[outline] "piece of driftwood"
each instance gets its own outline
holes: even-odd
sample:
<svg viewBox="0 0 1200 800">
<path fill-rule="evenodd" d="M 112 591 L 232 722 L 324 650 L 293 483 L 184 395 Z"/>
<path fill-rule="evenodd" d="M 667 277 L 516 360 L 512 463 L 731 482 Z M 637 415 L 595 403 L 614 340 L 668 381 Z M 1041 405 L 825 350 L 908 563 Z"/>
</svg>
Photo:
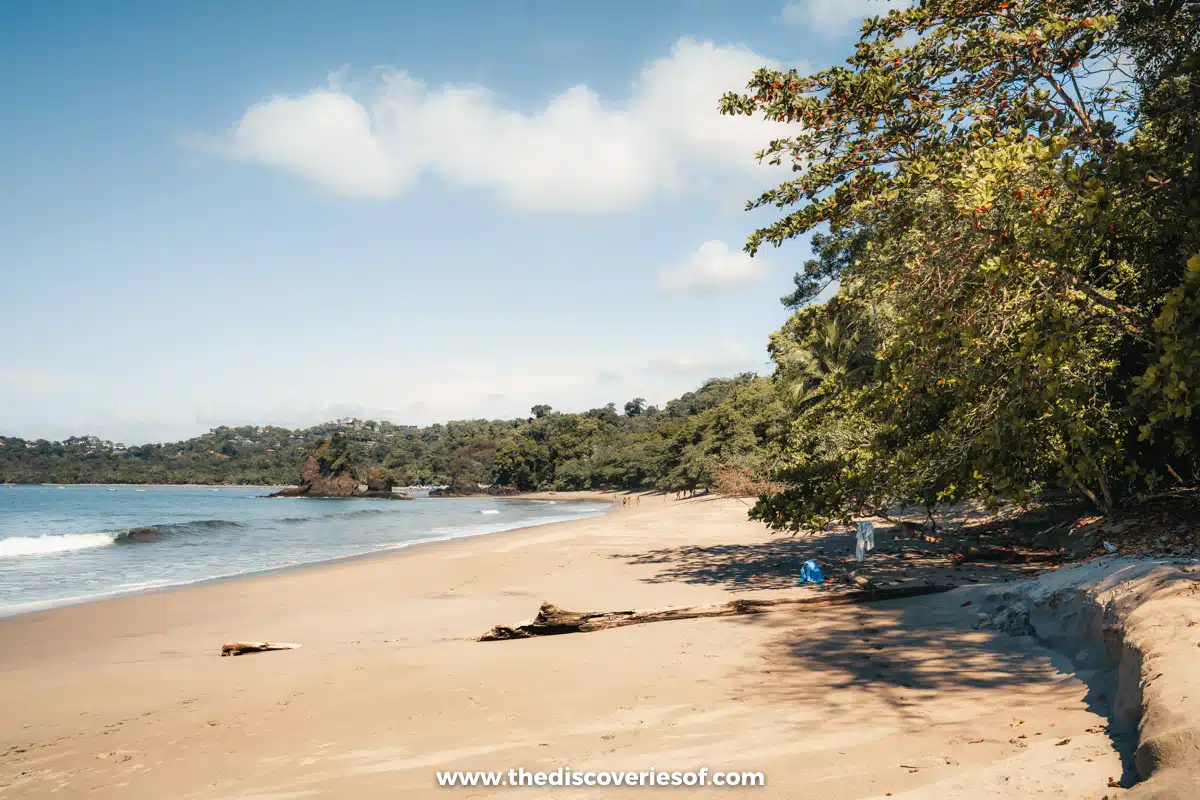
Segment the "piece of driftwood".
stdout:
<svg viewBox="0 0 1200 800">
<path fill-rule="evenodd" d="M 221 652 L 221 656 L 237 656 L 245 654 L 281 650 L 296 649 L 303 646 L 297 643 L 279 642 L 238 641 L 224 644 Z"/>
<path fill-rule="evenodd" d="M 498 625 L 480 637 L 478 641 L 497 641 L 574 633 L 584 633 L 637 624 L 707 617 L 721 617 L 765 613 L 796 608 L 834 606 L 904 598 L 938 593 L 953 589 L 955 585 L 936 585 L 920 584 L 836 593 L 824 593 L 810 597 L 768 600 L 740 599 L 720 604 L 609 612 L 570 612 L 544 602 L 533 619 L 512 626 Z"/>
</svg>

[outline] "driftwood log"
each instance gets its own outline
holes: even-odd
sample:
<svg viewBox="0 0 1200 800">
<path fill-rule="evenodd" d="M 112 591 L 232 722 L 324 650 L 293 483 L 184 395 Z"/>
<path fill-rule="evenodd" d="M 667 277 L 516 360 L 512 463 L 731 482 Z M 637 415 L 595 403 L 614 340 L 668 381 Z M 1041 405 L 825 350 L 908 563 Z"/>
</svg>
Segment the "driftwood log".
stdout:
<svg viewBox="0 0 1200 800">
<path fill-rule="evenodd" d="M 937 585 L 922 584 L 835 593 L 824 593 L 810 597 L 768 600 L 740 599 L 720 604 L 609 612 L 570 612 L 544 602 L 533 619 L 510 626 L 498 625 L 479 637 L 478 642 L 497 641 L 574 633 L 584 633 L 637 624 L 708 617 L 722 617 L 766 613 L 790 609 L 855 604 L 933 594 L 954 589 L 955 585 Z"/>
<path fill-rule="evenodd" d="M 273 642 L 238 641 L 224 644 L 220 656 L 237 656 L 245 654 L 281 650 L 296 649 L 303 646 L 297 643 L 279 642 Z"/>
</svg>

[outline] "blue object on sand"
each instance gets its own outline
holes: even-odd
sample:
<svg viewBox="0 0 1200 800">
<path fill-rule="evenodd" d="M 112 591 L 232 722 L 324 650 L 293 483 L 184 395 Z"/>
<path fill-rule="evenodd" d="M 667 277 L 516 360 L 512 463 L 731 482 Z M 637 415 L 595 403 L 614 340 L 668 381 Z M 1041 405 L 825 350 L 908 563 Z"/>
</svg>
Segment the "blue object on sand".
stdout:
<svg viewBox="0 0 1200 800">
<path fill-rule="evenodd" d="M 801 576 L 798 582 L 801 584 L 810 583 L 822 583 L 824 580 L 822 572 L 818 564 L 813 560 L 808 560 L 803 564 Z"/>
</svg>

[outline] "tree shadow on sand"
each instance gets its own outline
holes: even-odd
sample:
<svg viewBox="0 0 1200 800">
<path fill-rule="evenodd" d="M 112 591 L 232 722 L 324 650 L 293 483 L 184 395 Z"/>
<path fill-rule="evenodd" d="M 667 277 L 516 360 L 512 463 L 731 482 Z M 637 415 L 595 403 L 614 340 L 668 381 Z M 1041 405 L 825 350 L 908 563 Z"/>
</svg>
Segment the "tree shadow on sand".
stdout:
<svg viewBox="0 0 1200 800">
<path fill-rule="evenodd" d="M 732 592 L 791 588 L 796 586 L 804 563 L 809 560 L 817 561 L 828 581 L 818 590 L 833 591 L 855 588 L 850 573 L 881 586 L 913 580 L 928 580 L 938 583 L 965 583 L 998 582 L 1035 575 L 1045 568 L 1037 565 L 970 562 L 956 565 L 952 545 L 916 539 L 899 525 L 876 530 L 876 548 L 862 564 L 854 561 L 855 536 L 843 531 L 826 532 L 810 537 L 776 537 L 766 542 L 661 548 L 635 554 L 617 554 L 612 556 L 635 565 L 651 565 L 659 567 L 657 573 L 642 580 L 649 583 L 677 582 L 721 586 Z"/>
<path fill-rule="evenodd" d="M 970 711 L 967 716 L 988 716 L 991 745 L 1016 752 L 1024 746 L 1039 746 L 1050 739 L 1106 737 L 1122 759 L 1121 786 L 1138 781 L 1132 758 L 1137 732 L 1096 727 L 1091 731 L 1065 732 L 1046 727 L 1040 737 L 1013 722 L 1022 709 L 1063 699 L 1060 682 L 1075 676 L 1088 687 L 1082 703 L 1071 706 L 1111 719 L 1112 675 L 1077 670 L 1070 660 L 1039 646 L 1029 638 L 975 628 L 981 593 L 956 592 L 929 597 L 833 608 L 787 611 L 733 618 L 729 623 L 778 629 L 779 635 L 763 652 L 760 669 L 743 677 L 747 695 L 800 708 L 820 709 L 821 717 L 872 725 L 871 714 L 887 708 L 904 730 L 939 723 L 953 736 L 963 720 L 950 714 L 957 700 Z M 957 559 L 965 544 L 982 548 L 1031 546 L 1058 551 L 1071 546 L 1069 535 L 1083 516 L 1078 508 L 1063 506 L 1013 520 L 966 515 L 939 519 L 937 537 L 904 524 L 876 526 L 876 548 L 861 564 L 854 558 L 855 536 L 846 528 L 804 537 L 777 536 L 753 543 L 670 547 L 612 556 L 654 570 L 641 580 L 656 584 L 673 582 L 717 586 L 734 593 L 796 588 L 805 561 L 816 560 L 828 581 L 799 591 L 840 592 L 857 589 L 855 578 L 880 586 L 925 582 L 962 587 L 993 585 L 1035 576 L 1051 565 Z M 879 701 L 863 705 L 864 692 Z M 975 709 L 994 702 L 995 709 Z"/>
<path fill-rule="evenodd" d="M 763 701 L 821 708 L 823 716 L 848 722 L 871 723 L 880 703 L 862 704 L 865 692 L 890 709 L 901 726 L 909 729 L 944 724 L 952 735 L 964 707 L 971 713 L 992 714 L 993 732 L 985 739 L 994 746 L 1017 748 L 1061 738 L 1096 736 L 1107 738 L 1122 758 L 1121 786 L 1129 786 L 1138 780 L 1132 757 L 1137 731 L 1098 727 L 1087 731 L 1026 727 L 1016 717 L 1029 716 L 1021 708 L 1036 708 L 1061 697 L 1056 684 L 1073 676 L 1088 686 L 1082 709 L 1112 719 L 1113 675 L 1094 671 L 1078 671 L 1069 659 L 1037 645 L 1033 638 L 974 628 L 978 601 L 968 603 L 961 592 L 936 596 L 811 611 L 791 611 L 735 618 L 734 623 L 775 628 L 780 634 L 765 647 L 758 673 L 749 677 L 749 690 Z M 995 707 L 979 708 L 990 697 Z"/>
</svg>

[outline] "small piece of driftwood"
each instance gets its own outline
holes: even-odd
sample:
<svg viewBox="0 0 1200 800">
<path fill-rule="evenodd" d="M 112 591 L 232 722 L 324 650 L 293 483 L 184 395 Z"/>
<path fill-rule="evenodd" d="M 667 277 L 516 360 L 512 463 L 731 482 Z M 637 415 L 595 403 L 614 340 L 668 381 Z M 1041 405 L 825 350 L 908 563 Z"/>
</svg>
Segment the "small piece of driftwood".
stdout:
<svg viewBox="0 0 1200 800">
<path fill-rule="evenodd" d="M 238 641 L 224 644 L 221 652 L 221 656 L 237 656 L 245 654 L 281 650 L 296 649 L 303 646 L 297 643 L 279 642 Z"/>
<path fill-rule="evenodd" d="M 533 619 L 512 626 L 498 625 L 480 637 L 478 641 L 497 641 L 574 633 L 584 633 L 637 624 L 708 617 L 720 617 L 766 613 L 798 608 L 834 606 L 904 598 L 938 593 L 953 589 L 955 585 L 936 585 L 920 584 L 836 593 L 825 593 L 810 597 L 768 600 L 740 599 L 720 604 L 609 612 L 570 612 L 544 602 Z"/>
</svg>

